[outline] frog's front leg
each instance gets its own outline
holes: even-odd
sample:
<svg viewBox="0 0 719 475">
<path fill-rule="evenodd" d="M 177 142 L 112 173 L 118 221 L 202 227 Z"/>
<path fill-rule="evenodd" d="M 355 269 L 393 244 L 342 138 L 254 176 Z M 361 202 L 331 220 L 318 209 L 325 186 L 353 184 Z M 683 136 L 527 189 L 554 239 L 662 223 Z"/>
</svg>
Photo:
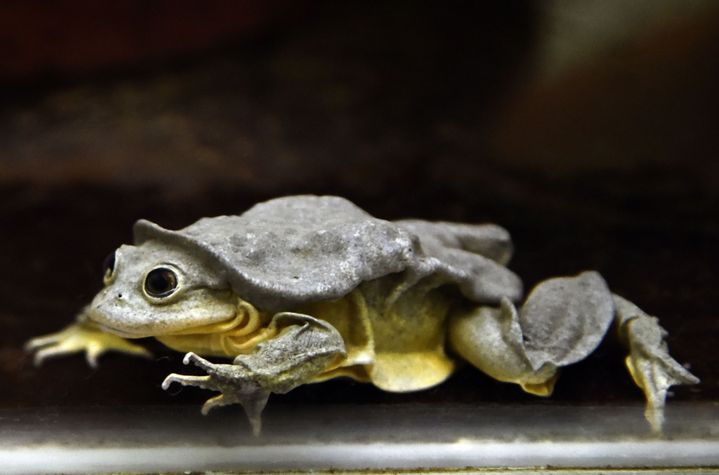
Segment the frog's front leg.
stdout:
<svg viewBox="0 0 719 475">
<path fill-rule="evenodd" d="M 103 331 L 86 316 L 87 309 L 83 309 L 74 323 L 59 332 L 34 338 L 25 343 L 25 351 L 34 352 L 34 365 L 39 366 L 47 359 L 85 351 L 85 356 L 88 363 L 93 368 L 97 367 L 99 355 L 109 351 L 113 351 L 140 356 L 148 357 L 152 354 L 146 349 L 139 345 L 134 344 L 121 337 Z"/>
<path fill-rule="evenodd" d="M 174 382 L 190 386 L 196 386 L 217 391 L 221 394 L 208 400 L 203 406 L 202 412 L 206 414 L 211 409 L 218 406 L 238 403 L 242 405 L 247 415 L 255 435 L 261 431 L 261 415 L 270 393 L 285 393 L 298 386 L 313 381 L 317 375 L 337 365 L 346 355 L 344 342 L 338 331 L 327 322 L 303 314 L 285 312 L 275 314 L 269 326 L 279 330 L 278 336 L 257 345 L 252 353 L 237 356 L 231 364 L 215 364 L 189 352 L 182 361 L 186 364 L 192 363 L 207 372 L 206 376 L 194 376 L 170 374 L 161 385 L 165 390 Z"/>
</svg>

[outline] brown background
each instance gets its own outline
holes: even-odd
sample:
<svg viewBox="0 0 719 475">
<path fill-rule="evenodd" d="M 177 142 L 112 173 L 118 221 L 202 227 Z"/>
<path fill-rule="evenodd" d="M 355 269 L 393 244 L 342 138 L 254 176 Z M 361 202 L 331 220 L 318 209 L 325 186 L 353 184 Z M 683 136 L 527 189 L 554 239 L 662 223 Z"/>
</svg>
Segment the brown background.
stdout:
<svg viewBox="0 0 719 475">
<path fill-rule="evenodd" d="M 125 1 L 107 5 L 83 0 L 7 2 L 0 5 L 0 270 L 0 406 L 183 404 L 202 401 L 208 393 L 188 388 L 171 397 L 158 387 L 166 373 L 181 369 L 180 356 L 147 342 L 157 352 L 156 362 L 106 355 L 99 370 L 90 370 L 79 356 L 55 360 L 35 370 L 21 346 L 29 337 L 61 329 L 100 287 L 100 264 L 108 252 L 131 239 L 131 224 L 144 217 L 171 228 L 183 226 L 204 215 L 237 214 L 257 201 L 283 194 L 306 192 L 343 194 L 378 216 L 497 222 L 511 230 L 518 251 L 511 265 L 529 287 L 543 278 L 597 268 L 615 290 L 662 319 L 673 354 L 703 380 L 701 386 L 675 389 L 677 400 L 716 400 L 719 395 L 717 376 L 717 203 L 719 195 L 717 123 L 719 71 L 719 10 L 710 2 L 661 1 L 639 8 L 613 1 L 487 2 L 205 2 Z M 387 394 L 366 385 L 340 381 L 305 387 L 273 400 L 275 404 L 538 401 L 512 386 L 497 383 L 466 367 L 444 385 L 418 394 Z M 622 350 L 610 342 L 589 359 L 565 370 L 552 399 L 576 404 L 629 403 L 642 399 L 622 367 Z"/>
</svg>

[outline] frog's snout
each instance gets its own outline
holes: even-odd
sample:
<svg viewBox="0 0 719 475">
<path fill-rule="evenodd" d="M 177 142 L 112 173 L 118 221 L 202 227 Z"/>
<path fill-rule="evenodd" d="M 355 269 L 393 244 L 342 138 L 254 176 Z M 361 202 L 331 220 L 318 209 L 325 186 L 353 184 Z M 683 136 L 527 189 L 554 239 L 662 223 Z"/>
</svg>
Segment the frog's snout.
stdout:
<svg viewBox="0 0 719 475">
<path fill-rule="evenodd" d="M 91 320 L 110 332 L 125 337 L 134 338 L 151 336 L 152 322 L 145 318 L 144 312 L 132 309 L 133 305 L 129 301 L 129 296 L 118 290 L 108 286 L 99 292 L 90 304 L 87 315 Z"/>
</svg>

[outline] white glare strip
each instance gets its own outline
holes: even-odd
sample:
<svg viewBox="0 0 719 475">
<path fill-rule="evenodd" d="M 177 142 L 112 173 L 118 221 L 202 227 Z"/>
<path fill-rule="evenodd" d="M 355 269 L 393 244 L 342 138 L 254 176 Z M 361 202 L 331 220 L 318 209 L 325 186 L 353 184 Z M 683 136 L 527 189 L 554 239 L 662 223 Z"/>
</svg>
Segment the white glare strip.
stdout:
<svg viewBox="0 0 719 475">
<path fill-rule="evenodd" d="M 243 470 L 364 469 L 458 468 L 473 467 L 534 467 L 543 466 L 566 467 L 700 467 L 719 466 L 719 441 L 658 441 L 595 442 L 522 442 L 504 443 L 493 441 L 459 441 L 454 443 L 366 444 L 306 444 L 223 447 L 182 447 L 72 448 L 42 445 L 34 447 L 0 448 L 1 472 L 9 474 L 44 473 L 194 471 L 211 470 Z"/>
</svg>

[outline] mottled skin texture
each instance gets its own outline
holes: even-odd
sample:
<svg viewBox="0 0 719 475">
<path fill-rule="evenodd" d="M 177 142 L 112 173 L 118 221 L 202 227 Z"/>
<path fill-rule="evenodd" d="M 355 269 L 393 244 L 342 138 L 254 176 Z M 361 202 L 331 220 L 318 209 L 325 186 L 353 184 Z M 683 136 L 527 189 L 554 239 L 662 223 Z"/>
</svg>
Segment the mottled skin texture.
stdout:
<svg viewBox="0 0 719 475">
<path fill-rule="evenodd" d="M 699 381 L 669 356 L 659 322 L 626 300 L 611 293 L 599 274 L 592 272 L 544 281 L 531 291 L 523 305 L 516 307 L 522 296 L 521 281 L 505 267 L 513 249 L 507 232 L 496 225 L 473 225 L 412 220 L 393 222 L 377 220 L 342 198 L 298 196 L 263 202 L 239 217 L 206 218 L 180 231 L 168 231 L 146 221 L 137 222 L 135 246 L 121 246 L 107 265 L 103 289 L 81 313 L 75 323 L 59 333 L 33 339 L 28 344 L 38 364 L 48 357 L 83 351 L 93 366 L 101 353 L 112 350 L 141 355 L 147 352 L 127 339 L 151 336 L 173 349 L 187 353 L 184 360 L 205 370 L 206 376 L 169 375 L 163 383 L 164 389 L 174 382 L 220 391 L 203 405 L 203 413 L 216 406 L 237 403 L 244 406 L 255 433 L 260 431 L 260 415 L 271 393 L 285 393 L 299 385 L 345 376 L 396 392 L 420 390 L 441 383 L 453 372 L 457 355 L 497 380 L 519 384 L 527 393 L 550 396 L 561 367 L 583 359 L 595 349 L 613 324 L 629 351 L 626 362 L 630 375 L 647 396 L 646 416 L 655 431 L 661 430 L 666 392 L 672 384 L 695 384 Z M 202 357 L 232 358 L 230 363 L 212 363 Z"/>
</svg>

